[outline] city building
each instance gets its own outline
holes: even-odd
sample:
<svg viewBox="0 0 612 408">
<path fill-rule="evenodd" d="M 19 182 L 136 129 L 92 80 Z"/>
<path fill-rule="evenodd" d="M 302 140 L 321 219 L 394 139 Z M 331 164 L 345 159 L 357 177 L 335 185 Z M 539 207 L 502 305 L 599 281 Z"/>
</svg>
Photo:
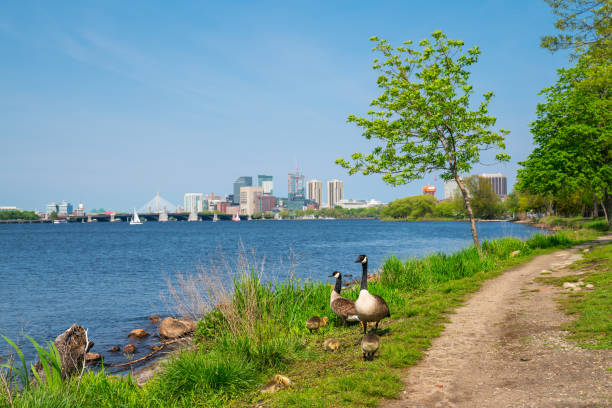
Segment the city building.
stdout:
<svg viewBox="0 0 612 408">
<path fill-rule="evenodd" d="M 422 194 L 425 195 L 430 195 L 435 197 L 436 189 L 436 187 L 435 186 L 427 185 L 422 187 Z"/>
<path fill-rule="evenodd" d="M 214 194 L 214 192 L 211 192 L 211 193 L 204 195 L 204 199 L 210 201 L 222 201 L 222 197 Z"/>
<path fill-rule="evenodd" d="M 336 179 L 334 179 L 327 182 L 328 194 L 328 204 L 329 208 L 334 208 L 340 200 L 343 200 L 343 182 Z"/>
<path fill-rule="evenodd" d="M 0 206 L 0 211 L 20 211 L 20 209 L 14 206 Z"/>
<path fill-rule="evenodd" d="M 460 196 L 461 196 L 461 194 L 458 186 L 455 180 L 449 180 L 444 182 L 444 199 L 447 200 L 451 199 L 451 200 Z"/>
<path fill-rule="evenodd" d="M 322 182 L 318 180 L 311 180 L 307 182 L 307 194 L 306 198 L 314 202 L 319 209 L 322 203 Z"/>
<path fill-rule="evenodd" d="M 273 176 L 265 175 L 258 175 L 258 186 L 263 188 L 263 194 L 266 195 L 273 195 Z"/>
<path fill-rule="evenodd" d="M 207 204 L 204 208 L 205 210 L 214 211 L 216 208 L 218 203 L 222 202 L 222 197 L 214 194 L 215 193 L 209 193 L 211 194 L 206 194 L 204 197 L 204 203 L 208 203 Z"/>
<path fill-rule="evenodd" d="M 84 206 L 83 203 L 79 203 L 79 204 L 75 213 L 76 216 L 84 216 L 85 214 Z"/>
<path fill-rule="evenodd" d="M 264 212 L 271 211 L 275 208 L 276 204 L 276 199 L 274 196 L 270 195 L 266 195 L 264 190 L 264 195 L 262 195 L 258 197 L 259 207 L 258 211 L 263 213 Z"/>
<path fill-rule="evenodd" d="M 288 201 L 297 200 L 304 200 L 305 196 L 304 179 L 306 178 L 297 169 L 295 173 L 288 173 Z"/>
<path fill-rule="evenodd" d="M 251 215 L 256 212 L 259 212 L 260 205 L 259 198 L 261 196 L 263 196 L 263 187 L 255 186 L 246 186 L 240 188 L 240 213 L 242 214 Z"/>
<path fill-rule="evenodd" d="M 57 213 L 58 211 L 58 204 L 54 202 L 53 202 L 46 205 L 46 214 L 49 215 L 54 212 Z"/>
<path fill-rule="evenodd" d="M 248 187 L 252 186 L 252 177 L 248 176 L 241 176 L 234 182 L 233 187 L 233 203 L 236 204 L 240 204 L 240 189 L 243 187 Z"/>
<path fill-rule="evenodd" d="M 368 208 L 382 206 L 386 204 L 382 202 L 374 199 L 367 200 L 355 199 L 342 199 L 337 202 L 336 205 L 346 209 Z"/>
<path fill-rule="evenodd" d="M 60 215 L 72 215 L 73 211 L 73 204 L 69 203 L 64 200 L 62 200 L 62 202 L 57 205 L 57 214 Z"/>
<path fill-rule="evenodd" d="M 221 213 L 229 213 L 228 208 L 229 207 L 233 205 L 233 202 L 229 201 L 220 201 L 222 202 L 218 202 L 215 207 L 216 211 L 220 212 Z"/>
<path fill-rule="evenodd" d="M 499 196 L 503 198 L 507 197 L 507 177 L 500 173 L 492 174 L 488 174 L 484 173 L 479 176 L 488 180 L 491 184 L 493 191 Z"/>
<path fill-rule="evenodd" d="M 184 207 L 185 211 L 190 213 L 194 212 L 198 213 L 203 211 L 204 207 L 203 198 L 203 193 L 186 193 L 184 196 Z"/>
</svg>

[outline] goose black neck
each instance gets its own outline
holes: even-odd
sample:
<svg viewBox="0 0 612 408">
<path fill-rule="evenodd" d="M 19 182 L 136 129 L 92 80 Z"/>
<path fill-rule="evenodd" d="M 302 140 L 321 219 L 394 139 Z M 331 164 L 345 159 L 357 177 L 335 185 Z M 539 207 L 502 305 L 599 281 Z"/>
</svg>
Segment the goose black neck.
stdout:
<svg viewBox="0 0 612 408">
<path fill-rule="evenodd" d="M 341 282 L 342 278 L 336 278 L 336 282 L 335 284 L 334 291 L 340 294 L 341 290 Z"/>
<path fill-rule="evenodd" d="M 362 264 L 362 275 L 361 286 L 361 290 L 367 290 L 367 283 L 368 273 L 367 266 L 367 262 L 363 263 Z"/>
</svg>

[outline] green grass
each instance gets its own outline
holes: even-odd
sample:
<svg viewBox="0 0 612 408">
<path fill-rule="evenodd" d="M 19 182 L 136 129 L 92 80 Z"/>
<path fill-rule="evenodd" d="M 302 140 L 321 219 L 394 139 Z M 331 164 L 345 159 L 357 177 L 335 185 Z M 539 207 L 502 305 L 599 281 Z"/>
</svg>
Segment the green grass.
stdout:
<svg viewBox="0 0 612 408">
<path fill-rule="evenodd" d="M 612 244 L 595 247 L 592 251 L 585 253 L 583 259 L 574 263 L 570 268 L 579 270 L 586 273 L 579 276 L 574 274 L 557 278 L 547 277 L 538 280 L 560 286 L 565 282 L 575 282 L 582 279 L 586 284 L 590 283 L 594 285 L 594 290 L 575 292 L 558 298 L 562 308 L 567 314 L 578 316 L 571 322 L 563 327 L 571 333 L 570 338 L 574 339 L 581 347 L 591 349 L 612 349 Z"/>
<path fill-rule="evenodd" d="M 395 398 L 403 387 L 401 380 L 402 370 L 417 363 L 434 338 L 440 335 L 447 320 L 445 316 L 463 303 L 468 295 L 478 289 L 483 281 L 499 274 L 502 270 L 527 261 L 535 255 L 570 246 L 595 237 L 597 233 L 588 229 L 533 237 L 525 241 L 511 238 L 483 243 L 484 258 L 480 259 L 474 247 L 450 255 L 436 254 L 419 259 L 400 260 L 391 256 L 383 265 L 379 281 L 369 285 L 369 291 L 385 297 L 393 315 L 383 323 L 381 331 L 382 347 L 373 362 L 363 362 L 358 344 L 361 337 L 359 326 L 353 325 L 345 327 L 329 308 L 330 285 L 294 280 L 273 285 L 261 281 L 254 272 L 244 271 L 235 282 L 232 297 L 204 316 L 198 327 L 196 349 L 179 353 L 168 360 L 164 370 L 144 387 L 137 387 L 131 377 L 114 377 L 101 373 L 86 373 L 79 384 L 75 377 L 58 389 L 35 388 L 30 391 L 14 391 L 13 406 L 41 406 L 68 407 L 110 407 L 223 406 L 240 407 L 263 403 L 267 406 L 287 407 L 374 406 L 383 398 Z M 273 394 L 262 394 L 258 391 L 273 375 L 279 373 L 288 376 L 294 384 L 292 388 Z M 331 323 L 311 335 L 303 324 L 311 315 L 328 316 Z M 334 336 L 343 343 L 337 353 L 324 352 L 323 339 Z M 343 291 L 344 296 L 355 299 L 359 290 L 356 285 Z M 9 405 L 4 391 L 0 391 L 0 405 Z M 511 253 L 518 250 L 519 255 L 512 257 Z"/>
<path fill-rule="evenodd" d="M 555 227 L 578 229 L 584 228 L 604 232 L 609 230 L 609 224 L 603 219 L 598 219 L 579 217 L 569 217 L 569 218 L 554 216 L 547 216 L 538 220 L 539 223 Z"/>
</svg>

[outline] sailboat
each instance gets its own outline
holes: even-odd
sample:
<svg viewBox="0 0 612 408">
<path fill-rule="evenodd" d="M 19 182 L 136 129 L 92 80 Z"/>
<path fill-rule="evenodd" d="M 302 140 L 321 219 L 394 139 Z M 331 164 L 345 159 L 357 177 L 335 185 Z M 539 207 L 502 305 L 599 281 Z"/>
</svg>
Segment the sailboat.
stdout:
<svg viewBox="0 0 612 408">
<path fill-rule="evenodd" d="M 138 215 L 135 209 L 134 210 L 134 211 L 132 219 L 130 222 L 130 225 L 141 225 L 142 223 L 140 220 Z"/>
<path fill-rule="evenodd" d="M 241 220 L 238 214 L 234 214 L 233 219 L 232 217 L 232 221 L 241 221 Z"/>
<path fill-rule="evenodd" d="M 218 218 L 217 213 L 215 213 L 212 220 L 213 222 L 217 222 L 218 220 Z"/>
</svg>

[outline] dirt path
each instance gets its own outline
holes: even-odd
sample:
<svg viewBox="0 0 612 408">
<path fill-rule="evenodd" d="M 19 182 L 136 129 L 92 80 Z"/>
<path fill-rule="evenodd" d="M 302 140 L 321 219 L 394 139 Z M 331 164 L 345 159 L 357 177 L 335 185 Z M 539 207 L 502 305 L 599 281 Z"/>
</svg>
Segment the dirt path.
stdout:
<svg viewBox="0 0 612 408">
<path fill-rule="evenodd" d="M 577 272 L 564 269 L 570 264 L 582 257 L 582 250 L 589 245 L 574 248 L 536 257 L 531 262 L 510 270 L 499 277 L 486 282 L 480 291 L 473 295 L 450 319 L 442 336 L 435 340 L 419 365 L 408 370 L 404 379 L 406 386 L 400 400 L 388 401 L 382 406 L 390 408 L 402 407 L 612 407 L 612 350 L 582 350 L 566 340 L 566 332 L 561 330 L 561 325 L 571 319 L 558 310 L 554 298 L 560 293 L 558 288 L 533 282 L 544 270 L 553 271 L 548 276 L 562 276 Z M 612 238 L 609 234 L 599 240 L 610 242 Z"/>
</svg>

